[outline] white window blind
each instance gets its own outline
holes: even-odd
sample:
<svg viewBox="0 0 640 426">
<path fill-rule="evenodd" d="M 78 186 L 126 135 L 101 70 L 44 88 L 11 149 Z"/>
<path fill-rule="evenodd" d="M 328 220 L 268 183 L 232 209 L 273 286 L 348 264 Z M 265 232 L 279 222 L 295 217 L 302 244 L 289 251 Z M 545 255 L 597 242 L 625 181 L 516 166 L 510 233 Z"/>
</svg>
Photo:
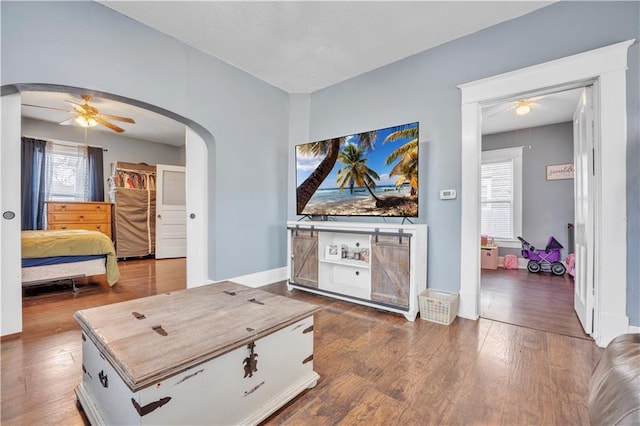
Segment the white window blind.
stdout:
<svg viewBox="0 0 640 426">
<path fill-rule="evenodd" d="M 509 161 L 483 164 L 481 170 L 481 196 L 482 212 L 481 233 L 487 235 L 497 238 L 512 239 L 516 237 L 513 234 L 513 163 L 510 159 Z"/>
<path fill-rule="evenodd" d="M 87 147 L 82 145 L 74 146 L 63 145 L 51 142 L 47 142 L 45 153 L 47 157 L 47 166 L 45 182 L 46 197 L 48 200 L 61 201 L 85 201 L 89 199 L 88 194 L 88 160 Z"/>
<path fill-rule="evenodd" d="M 481 233 L 502 241 L 514 241 L 521 233 L 522 215 L 521 211 L 522 201 L 522 147 L 515 147 L 488 151 L 484 151 L 481 169 Z"/>
</svg>

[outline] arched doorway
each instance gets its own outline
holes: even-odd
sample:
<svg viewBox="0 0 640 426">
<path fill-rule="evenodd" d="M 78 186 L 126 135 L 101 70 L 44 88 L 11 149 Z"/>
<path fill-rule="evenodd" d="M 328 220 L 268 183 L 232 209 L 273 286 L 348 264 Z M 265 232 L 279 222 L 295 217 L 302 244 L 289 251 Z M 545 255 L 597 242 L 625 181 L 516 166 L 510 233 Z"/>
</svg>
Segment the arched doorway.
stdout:
<svg viewBox="0 0 640 426">
<path fill-rule="evenodd" d="M 2 265 L 0 276 L 2 283 L 2 326 L 1 335 L 17 334 L 22 330 L 20 266 L 20 251 L 14 248 L 20 247 L 20 192 L 15 183 L 19 181 L 20 171 L 21 102 L 20 91 L 48 91 L 73 93 L 91 93 L 97 96 L 126 103 L 164 115 L 185 125 L 186 152 L 185 161 L 187 170 L 186 174 L 187 236 L 187 287 L 194 287 L 209 283 L 208 256 L 209 242 L 208 200 L 213 196 L 208 190 L 209 178 L 208 174 L 209 150 L 213 148 L 214 138 L 206 129 L 188 119 L 158 107 L 136 100 L 109 93 L 93 91 L 89 89 L 49 84 L 17 84 L 2 87 L 2 140 L 0 144 L 0 162 L 3 176 L 0 180 L 1 211 L 6 213 L 0 223 L 0 232 L 2 243 L 0 254 Z M 15 216 L 9 220 L 9 212 Z M 190 186 L 189 182 L 199 182 Z"/>
</svg>

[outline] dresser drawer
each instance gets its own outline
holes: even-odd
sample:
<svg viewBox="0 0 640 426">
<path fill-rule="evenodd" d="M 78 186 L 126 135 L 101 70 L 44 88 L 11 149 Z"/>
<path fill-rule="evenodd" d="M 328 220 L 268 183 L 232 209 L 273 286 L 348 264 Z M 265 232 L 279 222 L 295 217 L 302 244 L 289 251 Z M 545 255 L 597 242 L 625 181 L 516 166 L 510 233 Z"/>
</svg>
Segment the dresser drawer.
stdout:
<svg viewBox="0 0 640 426">
<path fill-rule="evenodd" d="M 68 213 L 61 213 L 49 212 L 47 216 L 49 224 L 72 223 L 105 223 L 110 222 L 110 214 L 101 212 L 95 213 L 92 212 L 88 213 L 79 212 L 75 213 L 74 212 Z"/>
<path fill-rule="evenodd" d="M 82 203 L 75 203 L 71 202 L 67 203 L 54 202 L 56 203 L 48 202 L 48 212 L 111 212 L 111 203 L 92 203 L 88 202 Z"/>
<path fill-rule="evenodd" d="M 98 231 L 103 233 L 110 237 L 111 237 L 111 229 L 110 224 L 100 223 L 93 224 L 91 223 L 79 224 L 75 223 L 63 224 L 58 223 L 58 224 L 49 225 L 48 228 L 50 230 L 85 230 Z"/>
</svg>

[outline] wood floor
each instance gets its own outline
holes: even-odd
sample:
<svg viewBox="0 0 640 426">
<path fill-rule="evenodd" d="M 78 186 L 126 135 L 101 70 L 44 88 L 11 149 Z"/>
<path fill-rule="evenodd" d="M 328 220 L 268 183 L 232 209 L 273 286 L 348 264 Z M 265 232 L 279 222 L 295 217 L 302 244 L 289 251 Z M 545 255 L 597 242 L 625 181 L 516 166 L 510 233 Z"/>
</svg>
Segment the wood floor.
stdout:
<svg viewBox="0 0 640 426">
<path fill-rule="evenodd" d="M 501 268 L 497 270 L 482 269 L 481 280 L 481 314 L 484 318 L 585 339 L 592 339 L 584 331 L 574 310 L 574 286 L 573 279 L 567 274 L 561 277 L 548 273 L 530 273 L 526 269 L 508 270 Z"/>
<path fill-rule="evenodd" d="M 588 380 L 601 351 L 592 341 L 486 319 L 473 321 L 457 318 L 451 326 L 445 326 L 418 319 L 412 323 L 399 316 L 299 291 L 287 292 L 285 283 L 275 283 L 262 289 L 320 305 L 322 309 L 316 316 L 314 367 L 321 377 L 316 387 L 303 393 L 265 421 L 265 425 L 319 425 L 350 424 L 387 425 L 461 424 L 511 425 L 536 424 L 552 425 L 588 424 L 586 404 Z M 120 262 L 122 280 L 112 289 L 99 280 L 87 282 L 76 297 L 68 290 L 25 296 L 23 302 L 24 330 L 21 337 L 2 340 L 2 358 L 1 421 L 3 425 L 26 424 L 82 425 L 87 422 L 75 405 L 74 389 L 81 380 L 80 328 L 70 316 L 79 309 L 185 288 L 184 259 L 172 260 L 148 260 Z"/>
</svg>

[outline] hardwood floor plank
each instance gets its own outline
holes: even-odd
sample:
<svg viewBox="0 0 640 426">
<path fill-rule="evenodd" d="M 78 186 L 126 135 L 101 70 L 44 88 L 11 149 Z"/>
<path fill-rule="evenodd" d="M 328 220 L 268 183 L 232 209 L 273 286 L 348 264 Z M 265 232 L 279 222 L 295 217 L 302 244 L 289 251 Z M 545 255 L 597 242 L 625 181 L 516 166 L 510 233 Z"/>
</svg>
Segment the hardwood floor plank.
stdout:
<svg viewBox="0 0 640 426">
<path fill-rule="evenodd" d="M 556 397 L 553 402 L 555 416 L 558 423 L 567 424 L 566 421 L 577 421 L 581 424 L 589 424 L 587 401 L 588 389 L 591 373 L 602 353 L 603 349 L 590 344 L 585 341 L 551 333 L 547 333 L 547 339 L 549 343 L 550 371 L 550 377 L 553 388 L 553 392 Z"/>
<path fill-rule="evenodd" d="M 588 424 L 586 405 L 588 379 L 601 351 L 592 341 L 482 318 L 476 321 L 457 318 L 449 327 L 419 319 L 411 323 L 401 316 L 296 290 L 288 292 L 285 283 L 275 283 L 261 289 L 315 304 L 323 308 L 315 314 L 314 347 L 314 369 L 321 375 L 317 387 L 305 391 L 264 421 L 264 425 L 435 425 L 448 424 L 455 425 Z M 23 297 L 24 331 L 20 337 L 3 341 L 1 346 L 2 384 L 1 420 L 3 425 L 41 424 L 84 425 L 86 420 L 75 404 L 74 390 L 81 379 L 81 331 L 72 316 L 76 310 L 184 288 L 186 280 L 184 260 L 146 260 L 124 261 L 121 266 L 122 280 L 112 289 L 99 279 L 81 283 L 81 292 L 75 296 L 67 289 Z M 545 276 L 542 287 L 534 279 L 532 292 L 544 294 L 554 282 Z M 495 276 L 496 280 L 508 289 L 513 286 L 512 277 Z M 483 299 L 499 306 L 499 295 L 483 292 Z M 533 305 L 559 322 L 553 311 L 544 306 L 545 301 Z M 509 300 L 506 305 L 516 306 Z"/>
<path fill-rule="evenodd" d="M 533 425 L 539 425 L 556 424 L 553 409 L 553 395 L 549 371 L 549 357 L 547 348 L 546 333 L 541 331 L 521 327 L 516 330 L 516 337 L 514 343 L 517 348 L 511 366 L 508 386 L 509 390 L 505 403 L 502 424 L 508 425 L 517 422 Z"/>
<path fill-rule="evenodd" d="M 561 277 L 548 273 L 531 273 L 526 270 L 508 270 L 500 268 L 496 270 L 483 269 L 481 276 L 481 316 L 485 318 L 536 329 L 586 339 L 591 339 L 584 332 L 573 307 L 574 299 L 574 291 L 573 280 L 567 275 Z"/>
</svg>

